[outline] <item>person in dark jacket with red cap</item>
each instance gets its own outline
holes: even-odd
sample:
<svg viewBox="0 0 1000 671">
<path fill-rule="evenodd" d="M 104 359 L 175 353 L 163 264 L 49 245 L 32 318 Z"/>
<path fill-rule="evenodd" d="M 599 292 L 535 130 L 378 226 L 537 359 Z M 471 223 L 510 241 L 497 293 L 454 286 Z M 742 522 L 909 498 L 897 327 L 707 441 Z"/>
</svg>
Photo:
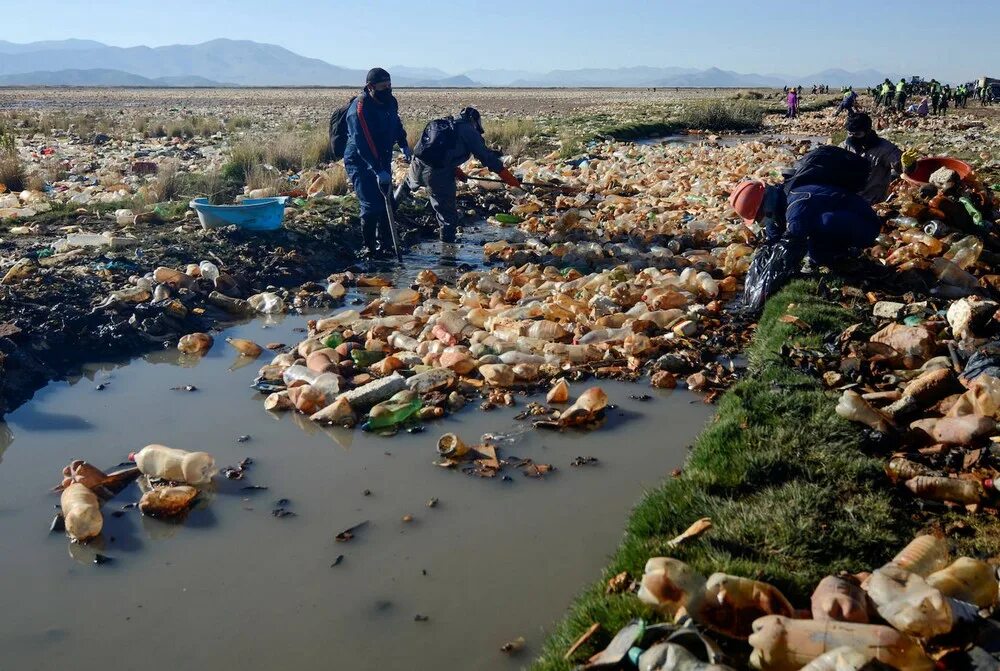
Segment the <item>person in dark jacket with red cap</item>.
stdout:
<svg viewBox="0 0 1000 671">
<path fill-rule="evenodd" d="M 739 183 L 730 195 L 730 204 L 748 226 L 758 223 L 763 224 L 767 244 L 782 241 L 792 250 L 793 263 L 799 263 L 807 254 L 814 263 L 828 266 L 849 259 L 856 259 L 862 249 L 872 246 L 881 228 L 881 221 L 866 200 L 857 194 L 834 186 L 809 184 L 793 187 L 786 193 L 784 186 L 770 186 L 760 181 L 751 180 Z"/>
<path fill-rule="evenodd" d="M 392 181 L 391 170 L 393 147 L 398 144 L 406 160 L 410 161 L 411 153 L 398 111 L 398 104 L 392 93 L 390 73 L 381 68 L 374 68 L 368 72 L 364 91 L 351 102 L 346 115 L 347 139 L 344 154 L 344 165 L 359 201 L 364 243 L 368 255 L 390 251 L 392 246 L 386 202 L 391 199 Z"/>
</svg>

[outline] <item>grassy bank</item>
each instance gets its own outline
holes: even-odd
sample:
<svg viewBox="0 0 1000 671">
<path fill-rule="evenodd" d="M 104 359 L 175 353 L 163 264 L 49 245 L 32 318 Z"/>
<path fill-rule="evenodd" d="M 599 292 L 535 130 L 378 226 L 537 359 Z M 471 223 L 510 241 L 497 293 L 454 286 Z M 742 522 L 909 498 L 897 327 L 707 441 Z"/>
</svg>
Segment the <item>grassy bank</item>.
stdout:
<svg viewBox="0 0 1000 671">
<path fill-rule="evenodd" d="M 827 574 L 841 570 L 857 571 L 882 563 L 911 538 L 916 527 L 886 484 L 882 458 L 865 453 L 862 432 L 835 415 L 832 399 L 814 379 L 790 368 L 779 354 L 782 344 L 793 342 L 805 347 L 820 347 L 825 335 L 840 331 L 852 322 L 852 313 L 818 296 L 816 283 L 797 280 L 769 301 L 749 350 L 750 374 L 722 397 L 715 421 L 701 434 L 680 475 L 646 494 L 631 514 L 622 543 L 601 578 L 580 595 L 548 641 L 532 668 L 536 671 L 566 671 L 608 643 L 612 634 L 634 617 L 655 615 L 632 594 L 606 595 L 606 581 L 624 570 L 637 579 L 647 559 L 658 555 L 678 557 L 706 575 L 719 571 L 765 580 L 777 586 L 798 606 L 805 606 L 814 585 Z M 714 527 L 703 538 L 672 550 L 666 544 L 698 518 L 711 517 Z M 595 621 L 602 629 L 569 661 L 562 659 L 567 648 Z M 789 312 L 810 326 L 808 332 L 778 319 Z"/>
</svg>

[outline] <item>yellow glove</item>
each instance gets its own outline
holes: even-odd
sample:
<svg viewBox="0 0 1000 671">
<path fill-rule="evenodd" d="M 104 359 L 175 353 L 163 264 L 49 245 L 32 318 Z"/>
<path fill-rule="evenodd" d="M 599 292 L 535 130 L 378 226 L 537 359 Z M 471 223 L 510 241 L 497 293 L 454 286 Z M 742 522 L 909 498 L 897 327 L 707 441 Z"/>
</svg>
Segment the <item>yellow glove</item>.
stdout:
<svg viewBox="0 0 1000 671">
<path fill-rule="evenodd" d="M 919 153 L 914 149 L 908 149 L 901 155 L 901 164 L 904 170 L 908 172 L 915 164 L 919 157 Z"/>
</svg>

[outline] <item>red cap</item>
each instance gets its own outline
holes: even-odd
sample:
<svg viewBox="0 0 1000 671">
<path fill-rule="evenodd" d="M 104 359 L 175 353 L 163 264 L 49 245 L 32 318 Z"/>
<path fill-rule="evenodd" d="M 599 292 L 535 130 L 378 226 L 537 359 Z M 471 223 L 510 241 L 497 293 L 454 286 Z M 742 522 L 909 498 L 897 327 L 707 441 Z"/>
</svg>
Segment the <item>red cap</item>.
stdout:
<svg viewBox="0 0 1000 671">
<path fill-rule="evenodd" d="M 128 458 L 127 460 L 130 462 L 134 462 L 136 453 L 135 451 L 129 453 Z"/>
<path fill-rule="evenodd" d="M 763 202 L 766 186 L 763 182 L 756 180 L 747 180 L 739 183 L 733 190 L 730 195 L 729 201 L 734 210 L 741 216 L 747 225 L 754 223 Z"/>
</svg>

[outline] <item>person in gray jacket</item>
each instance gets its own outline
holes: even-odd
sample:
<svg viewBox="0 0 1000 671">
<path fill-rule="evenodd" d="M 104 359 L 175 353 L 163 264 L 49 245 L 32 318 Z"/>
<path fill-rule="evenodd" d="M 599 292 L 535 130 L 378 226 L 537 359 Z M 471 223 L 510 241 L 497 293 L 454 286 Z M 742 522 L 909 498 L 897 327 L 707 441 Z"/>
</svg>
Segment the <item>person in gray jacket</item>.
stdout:
<svg viewBox="0 0 1000 671">
<path fill-rule="evenodd" d="M 467 107 L 456 116 L 430 122 L 424 130 L 417 146 L 406 177 L 395 193 L 395 200 L 397 204 L 412 191 L 425 186 L 429 192 L 430 202 L 440 229 L 441 240 L 448 243 L 454 242 L 460 217 L 456 204 L 457 190 L 456 179 L 464 182 L 469 179 L 459 167 L 473 156 L 511 187 L 519 188 L 522 184 L 501 162 L 499 153 L 487 148 L 482 136 L 484 132 L 480 114 L 475 108 Z"/>
<path fill-rule="evenodd" d="M 858 194 L 871 204 L 885 201 L 890 183 L 903 174 L 903 152 L 895 144 L 880 136 L 874 131 L 871 117 L 864 112 L 848 115 L 845 125 L 848 135 L 846 140 L 840 146 L 867 159 L 871 167 L 867 186 Z"/>
</svg>

